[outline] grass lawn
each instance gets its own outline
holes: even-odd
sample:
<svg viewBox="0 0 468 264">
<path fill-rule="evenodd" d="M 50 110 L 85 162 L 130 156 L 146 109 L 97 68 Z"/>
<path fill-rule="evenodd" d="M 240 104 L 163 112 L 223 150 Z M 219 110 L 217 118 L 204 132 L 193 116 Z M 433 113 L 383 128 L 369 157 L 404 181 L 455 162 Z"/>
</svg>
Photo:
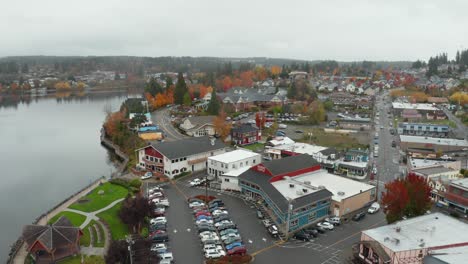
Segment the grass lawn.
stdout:
<svg viewBox="0 0 468 264">
<path fill-rule="evenodd" d="M 93 220 L 90 221 L 90 222 L 83 230 L 84 235 L 81 237 L 80 241 L 80 245 L 82 246 L 86 246 L 86 247 L 90 246 L 91 242 L 90 231 L 89 233 L 88 227 L 92 227 L 95 223 L 100 231 L 102 238 L 102 240 L 99 244 L 97 241 L 97 233 L 94 228 L 90 228 L 93 234 L 94 242 L 93 246 L 96 247 L 104 247 L 105 241 L 105 236 L 103 227 L 97 222 Z"/>
<path fill-rule="evenodd" d="M 115 240 L 124 239 L 126 235 L 128 235 L 129 234 L 127 226 L 123 223 L 121 221 L 119 217 L 118 216 L 118 211 L 119 211 L 121 207 L 121 203 L 117 204 L 113 207 L 105 211 L 98 214 L 97 216 L 106 222 L 109 226 L 111 233 L 112 239 Z"/>
<path fill-rule="evenodd" d="M 85 256 L 84 259 L 84 263 L 89 264 L 105 264 L 103 257 L 99 256 Z M 63 264 L 81 264 L 81 255 L 79 255 L 77 256 L 68 258 L 58 262 L 56 263 Z"/>
<path fill-rule="evenodd" d="M 313 134 L 311 138 L 312 143 L 321 146 L 329 147 L 333 147 L 339 150 L 351 149 L 352 148 L 356 149 L 359 148 L 364 149 L 368 147 L 367 145 L 359 143 L 357 139 L 350 135 L 338 133 L 327 133 L 320 129 L 313 129 L 312 132 Z M 309 143 L 309 136 L 304 136 L 303 142 Z"/>
<path fill-rule="evenodd" d="M 76 213 L 66 211 L 62 211 L 53 217 L 48 221 L 49 224 L 53 224 L 54 223 L 62 216 L 64 216 L 70 220 L 72 224 L 73 225 L 79 227 L 85 220 L 86 218 L 87 217 Z"/>
<path fill-rule="evenodd" d="M 117 199 L 126 197 L 128 190 L 124 187 L 106 182 L 93 190 L 88 194 L 80 200 L 89 200 L 86 202 L 77 202 L 73 204 L 68 208 L 70 208 L 86 212 L 92 212 L 105 207 Z M 101 190 L 104 190 L 104 194 L 100 195 L 97 193 Z"/>
<path fill-rule="evenodd" d="M 264 144 L 258 143 L 254 143 L 254 144 L 243 146 L 241 147 L 247 149 L 254 151 L 256 151 L 258 149 L 263 150 L 264 148 Z"/>
<path fill-rule="evenodd" d="M 88 226 L 85 227 L 82 231 L 83 231 L 83 235 L 80 240 L 80 245 L 82 246 L 89 247 L 90 245 L 90 233 L 88 229 L 89 224 Z"/>
</svg>

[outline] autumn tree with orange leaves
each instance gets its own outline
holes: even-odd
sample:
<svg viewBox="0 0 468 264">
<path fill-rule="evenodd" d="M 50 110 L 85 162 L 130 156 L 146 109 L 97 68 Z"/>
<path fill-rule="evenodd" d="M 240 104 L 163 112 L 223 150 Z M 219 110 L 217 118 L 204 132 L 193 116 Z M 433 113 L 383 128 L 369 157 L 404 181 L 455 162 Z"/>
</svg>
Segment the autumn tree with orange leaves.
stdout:
<svg viewBox="0 0 468 264">
<path fill-rule="evenodd" d="M 404 217 L 413 217 L 422 215 L 426 213 L 426 211 L 430 209 L 432 205 L 430 197 L 431 192 L 431 188 L 428 184 L 425 178 L 418 176 L 413 173 L 409 173 L 405 179 L 397 179 L 386 184 L 385 185 L 385 190 L 382 194 L 382 198 L 381 202 L 387 221 L 389 224 L 400 220 Z"/>
<path fill-rule="evenodd" d="M 232 126 L 230 122 L 226 122 L 226 118 L 227 116 L 225 112 L 223 111 L 221 111 L 218 116 L 213 119 L 213 123 L 215 130 L 216 134 L 224 141 L 230 133 L 231 129 Z"/>
<path fill-rule="evenodd" d="M 274 65 L 275 66 L 271 66 L 270 71 L 272 76 L 275 77 L 279 75 L 281 73 L 282 69 L 280 66 Z"/>
</svg>

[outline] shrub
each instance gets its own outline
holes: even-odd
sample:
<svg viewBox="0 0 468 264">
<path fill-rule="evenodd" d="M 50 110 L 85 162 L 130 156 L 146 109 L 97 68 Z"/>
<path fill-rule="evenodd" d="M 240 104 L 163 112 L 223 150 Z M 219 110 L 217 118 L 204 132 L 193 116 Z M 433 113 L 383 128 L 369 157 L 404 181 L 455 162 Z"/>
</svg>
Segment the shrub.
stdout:
<svg viewBox="0 0 468 264">
<path fill-rule="evenodd" d="M 131 187 L 140 188 L 142 183 L 141 180 L 137 179 L 132 179 L 134 180 L 131 180 L 129 184 Z"/>
<path fill-rule="evenodd" d="M 459 213 L 455 212 L 450 212 L 450 216 L 457 218 L 461 217 L 460 216 Z"/>
<path fill-rule="evenodd" d="M 174 179 L 178 179 L 190 174 L 192 172 L 187 171 L 185 172 L 183 172 L 173 177 L 175 178 L 172 179 L 176 180 Z"/>
<path fill-rule="evenodd" d="M 129 187 L 129 182 L 127 180 L 120 178 L 114 178 L 109 181 L 109 182 L 113 184 L 121 186 L 127 188 Z"/>
</svg>

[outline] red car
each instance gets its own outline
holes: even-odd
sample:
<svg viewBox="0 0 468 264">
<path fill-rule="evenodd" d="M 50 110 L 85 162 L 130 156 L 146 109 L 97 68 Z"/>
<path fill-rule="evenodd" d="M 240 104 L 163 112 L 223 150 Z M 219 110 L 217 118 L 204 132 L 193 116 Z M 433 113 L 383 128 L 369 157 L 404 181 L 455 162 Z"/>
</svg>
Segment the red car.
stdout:
<svg viewBox="0 0 468 264">
<path fill-rule="evenodd" d="M 152 237 L 157 234 L 163 234 L 167 232 L 163 230 L 157 230 L 155 231 L 151 233 L 150 233 L 149 237 Z"/>
<path fill-rule="evenodd" d="M 200 211 L 196 213 L 195 216 L 196 218 L 201 215 L 210 216 L 211 216 L 211 213 L 207 211 Z"/>
<path fill-rule="evenodd" d="M 246 246 L 239 246 L 241 247 L 236 247 L 230 250 L 228 250 L 227 255 L 231 255 L 229 256 L 236 255 L 240 255 L 242 256 L 246 254 L 247 252 L 246 248 L 244 247 Z"/>
</svg>

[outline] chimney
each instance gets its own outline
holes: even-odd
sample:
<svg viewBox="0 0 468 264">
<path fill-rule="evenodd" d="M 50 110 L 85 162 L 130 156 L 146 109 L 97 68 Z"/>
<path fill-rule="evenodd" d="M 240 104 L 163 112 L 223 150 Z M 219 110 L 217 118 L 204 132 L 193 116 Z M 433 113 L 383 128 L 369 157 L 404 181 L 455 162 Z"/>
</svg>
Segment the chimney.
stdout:
<svg viewBox="0 0 468 264">
<path fill-rule="evenodd" d="M 213 137 L 211 138 L 210 139 L 211 145 L 214 146 L 215 144 L 215 138 Z"/>
</svg>

